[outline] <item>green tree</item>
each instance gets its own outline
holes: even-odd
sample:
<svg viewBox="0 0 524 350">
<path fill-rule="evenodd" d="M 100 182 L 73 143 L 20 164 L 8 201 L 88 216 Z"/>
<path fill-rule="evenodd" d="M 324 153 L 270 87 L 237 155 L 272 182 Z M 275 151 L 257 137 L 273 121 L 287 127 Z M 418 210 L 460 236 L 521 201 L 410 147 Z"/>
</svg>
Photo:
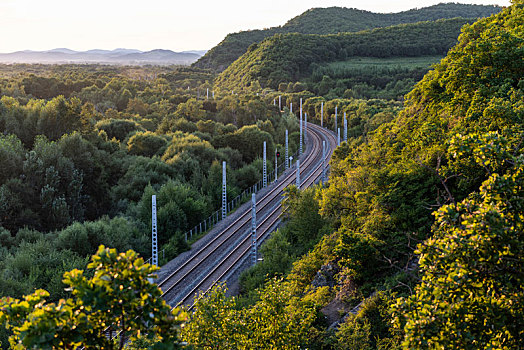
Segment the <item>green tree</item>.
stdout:
<svg viewBox="0 0 524 350">
<path fill-rule="evenodd" d="M 49 294 L 43 290 L 39 290 L 21 300 L 5 297 L 0 303 L 0 322 L 14 333 L 9 340 L 12 348 L 73 349 L 83 347 L 87 349 L 123 349 L 125 338 L 132 340 L 142 337 L 159 340 L 153 348 L 164 349 L 179 348 L 178 334 L 186 316 L 179 308 L 172 310 L 161 297 L 161 290 L 147 280 L 158 268 L 144 263 L 133 250 L 120 254 L 114 249 L 110 249 L 100 246 L 97 254 L 93 256 L 88 267 L 93 273 L 85 273 L 81 270 L 73 270 L 64 274 L 64 281 L 69 287 L 72 293 L 72 298 L 61 299 L 57 304 L 45 301 Z M 118 341 L 108 338 L 105 332 L 108 328 L 121 332 Z"/>
<path fill-rule="evenodd" d="M 7 180 L 14 177 L 18 177 L 22 171 L 23 163 L 25 152 L 24 148 L 20 140 L 14 135 L 5 136 L 0 134 L 0 164 L 3 164 L 0 168 L 0 184 L 4 184 Z"/>
<path fill-rule="evenodd" d="M 239 338 L 243 337 L 245 332 L 245 327 L 239 317 L 241 311 L 235 309 L 235 299 L 226 298 L 226 289 L 224 285 L 218 285 L 210 290 L 205 296 L 200 295 L 197 300 L 194 308 L 195 312 L 191 315 L 191 320 L 184 328 L 182 334 L 182 339 L 198 349 L 226 349 L 239 348 Z"/>
<path fill-rule="evenodd" d="M 80 116 L 82 107 L 81 101 L 77 98 L 73 98 L 68 101 L 62 96 L 58 96 L 50 101 L 42 108 L 38 122 L 38 132 L 45 135 L 52 140 L 56 140 L 64 134 L 81 129 L 81 120 Z"/>
<path fill-rule="evenodd" d="M 105 131 L 110 139 L 114 137 L 115 138 L 120 141 L 123 141 L 131 132 L 136 131 L 144 131 L 136 122 L 128 120 L 114 119 L 108 119 L 100 121 L 95 125 L 96 129 Z"/>
<path fill-rule="evenodd" d="M 182 336 L 185 341 L 199 349 L 299 349 L 307 344 L 308 332 L 316 317 L 315 303 L 300 300 L 292 296 L 284 281 L 275 279 L 269 281 L 265 287 L 258 292 L 259 301 L 251 307 L 243 309 L 237 309 L 235 299 L 228 299 L 225 295 L 225 290 L 223 286 L 214 287 L 209 294 L 197 300 L 194 313 L 192 319 L 185 328 Z"/>
<path fill-rule="evenodd" d="M 127 144 L 128 151 L 130 154 L 146 156 L 147 157 L 151 157 L 155 155 L 159 155 L 163 153 L 167 144 L 167 140 L 163 137 L 151 132 L 147 131 L 148 132 L 139 132 L 131 136 Z"/>
<path fill-rule="evenodd" d="M 478 194 L 474 193 L 460 203 L 444 206 L 436 212 L 436 223 L 433 237 L 419 248 L 421 269 L 423 274 L 422 282 L 411 297 L 399 299 L 395 305 L 397 325 L 405 331 L 403 346 L 412 349 L 426 349 L 430 348 L 445 349 L 516 349 L 524 346 L 524 293 L 522 289 L 524 282 L 524 200 L 522 196 L 524 189 L 524 164 L 520 158 L 516 167 L 505 175 L 494 174 L 482 185 Z"/>
</svg>

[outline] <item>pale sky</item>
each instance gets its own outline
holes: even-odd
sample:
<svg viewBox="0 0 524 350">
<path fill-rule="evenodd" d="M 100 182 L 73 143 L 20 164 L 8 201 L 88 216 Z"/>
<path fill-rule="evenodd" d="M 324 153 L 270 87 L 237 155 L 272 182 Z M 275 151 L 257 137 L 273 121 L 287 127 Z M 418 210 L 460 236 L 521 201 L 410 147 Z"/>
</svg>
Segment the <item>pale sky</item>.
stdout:
<svg viewBox="0 0 524 350">
<path fill-rule="evenodd" d="M 220 1 L 200 0 L 54 0 L 0 0 L 0 52 L 4 53 L 27 49 L 34 50 L 46 50 L 64 47 L 75 50 L 129 48 L 142 50 L 165 49 L 176 51 L 210 49 L 218 43 L 229 33 L 252 29 L 260 29 L 281 25 L 310 8 L 337 6 L 361 9 L 376 12 L 397 12 L 418 7 L 425 7 L 445 1 L 443 0 L 261 0 L 224 0 Z M 510 0 L 454 0 L 461 3 L 510 5 Z"/>
</svg>

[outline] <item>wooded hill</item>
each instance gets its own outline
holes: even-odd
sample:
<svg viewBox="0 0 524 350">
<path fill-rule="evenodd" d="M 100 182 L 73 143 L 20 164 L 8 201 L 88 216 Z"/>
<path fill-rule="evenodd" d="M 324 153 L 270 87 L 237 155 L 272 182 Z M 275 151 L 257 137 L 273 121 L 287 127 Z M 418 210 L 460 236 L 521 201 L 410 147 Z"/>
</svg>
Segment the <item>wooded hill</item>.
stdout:
<svg viewBox="0 0 524 350">
<path fill-rule="evenodd" d="M 220 284 L 197 302 L 190 316 L 161 302 L 161 291 L 146 283 L 154 269 L 144 265 L 134 252 L 118 255 L 115 250 L 100 248 L 85 271 L 73 270 L 60 277 L 59 272 L 87 264 L 84 258 L 101 243 L 124 249 L 149 250 L 150 199 L 155 189 L 159 200 L 159 227 L 167 227 L 168 252 L 176 252 L 181 225 L 198 221 L 220 197 L 220 161 L 228 159 L 228 182 L 238 189 L 260 178 L 260 163 L 254 150 L 266 139 L 271 146 L 281 142 L 284 129 L 297 129 L 296 118 L 286 111 L 282 115 L 271 102 L 278 92 L 216 95 L 216 100 L 199 100 L 199 92 L 210 87 L 206 72 L 153 67 L 132 68 L 109 74 L 114 67 L 71 68 L 58 75 L 49 72 L 42 77 L 27 75 L 26 66 L 0 68 L 0 102 L 0 219 L 0 295 L 12 296 L 0 299 L 0 340 L 3 347 L 35 349 L 151 349 L 364 349 L 368 350 L 433 349 L 524 349 L 524 109 L 524 0 L 514 0 L 512 5 L 496 15 L 464 27 L 457 43 L 406 97 L 403 110 L 397 101 L 342 99 L 327 100 L 307 92 L 284 95 L 286 104 L 304 96 L 303 109 L 318 124 L 322 101 L 324 126 L 333 130 L 347 113 L 349 138 L 336 149 L 330 163 L 329 183 L 300 191 L 293 185 L 287 188 L 283 204 L 283 225 L 260 249 L 263 259 L 241 276 L 241 297 L 228 298 Z M 119 344 L 108 342 L 105 325 L 115 325 L 124 330 Z M 71 93 L 71 97 L 36 98 L 47 91 L 46 86 L 55 87 L 56 93 Z M 39 289 L 22 300 L 13 298 L 31 292 L 44 285 L 51 295 Z M 94 213 L 99 220 L 80 222 Z"/>
<path fill-rule="evenodd" d="M 200 301 L 190 324 L 183 331 L 184 340 L 198 348 L 212 348 L 227 344 L 224 348 L 263 348 L 296 349 L 468 349 L 520 349 L 524 347 L 524 253 L 524 147 L 524 1 L 516 0 L 513 5 L 499 14 L 465 26 L 456 46 L 416 86 L 406 97 L 404 108 L 390 123 L 384 123 L 363 139 L 351 138 L 335 150 L 328 187 L 302 191 L 288 190 L 283 214 L 287 225 L 264 244 L 262 261 L 244 275 L 243 286 L 248 292 L 257 281 L 289 272 L 284 279 L 272 279 L 252 295 L 251 305 L 238 298 L 226 300 L 220 287 Z M 356 121 L 354 99 L 324 101 L 324 125 L 333 128 L 335 104 L 340 116 L 347 111 L 349 127 Z M 304 100 L 304 108 L 313 121 L 318 122 L 322 98 L 316 97 Z M 295 262 L 294 254 L 314 238 L 321 241 L 310 251 Z"/>
<path fill-rule="evenodd" d="M 260 42 L 266 38 L 278 34 L 294 33 L 313 34 L 333 34 L 347 32 L 355 32 L 370 29 L 400 24 L 459 17 L 476 19 L 489 16 L 500 11 L 501 7 L 493 6 L 472 5 L 448 3 L 396 13 L 381 14 L 350 8 L 344 8 L 336 7 L 311 9 L 292 19 L 282 26 L 261 30 L 252 30 L 229 34 L 225 39 L 196 62 L 194 66 L 201 68 L 208 68 L 218 71 L 222 71 L 238 58 L 245 53 L 251 44 Z"/>
<path fill-rule="evenodd" d="M 287 83 L 291 81 L 297 81 L 311 73 L 311 65 L 344 60 L 353 56 L 376 57 L 384 58 L 389 57 L 409 57 L 433 55 L 444 55 L 456 42 L 462 26 L 470 21 L 462 18 L 452 19 L 422 22 L 411 24 L 404 24 L 354 33 L 349 33 L 322 35 L 293 33 L 289 34 L 279 34 L 265 40 L 261 43 L 252 45 L 246 53 L 217 77 L 216 85 L 221 88 L 231 90 L 249 86 L 258 81 L 262 87 L 277 89 L 280 83 Z"/>
</svg>

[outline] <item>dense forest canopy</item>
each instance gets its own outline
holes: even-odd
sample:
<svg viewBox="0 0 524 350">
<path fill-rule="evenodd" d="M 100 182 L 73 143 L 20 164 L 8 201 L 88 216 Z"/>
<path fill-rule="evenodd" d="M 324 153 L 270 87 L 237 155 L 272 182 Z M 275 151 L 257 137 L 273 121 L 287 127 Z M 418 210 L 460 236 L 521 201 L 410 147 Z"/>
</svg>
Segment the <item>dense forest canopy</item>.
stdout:
<svg viewBox="0 0 524 350">
<path fill-rule="evenodd" d="M 296 33 L 309 34 L 334 34 L 348 32 L 356 32 L 364 30 L 401 24 L 412 23 L 423 21 L 434 21 L 440 19 L 448 19 L 458 17 L 475 19 L 489 16 L 500 11 L 500 7 L 494 6 L 474 5 L 447 3 L 396 13 L 382 14 L 350 8 L 344 8 L 336 7 L 311 9 L 290 20 L 284 26 L 260 30 L 244 31 L 227 35 L 223 41 L 209 51 L 193 65 L 197 67 L 211 69 L 217 71 L 222 71 L 247 51 L 248 47 L 276 34 Z"/>
<path fill-rule="evenodd" d="M 442 37 L 452 25 L 461 26 L 464 19 L 440 20 L 333 36 L 290 34 L 274 36 L 253 47 L 216 80 L 229 90 L 221 94 L 212 85 L 213 73 L 198 68 L 150 67 L 139 69 L 91 66 L 31 67 L 33 74 L 23 71 L 29 66 L 1 66 L 0 131 L 0 158 L 5 165 L 0 172 L 0 295 L 19 297 L 41 287 L 46 287 L 22 299 L 0 298 L 0 322 L 9 321 L 9 331 L 0 328 L 0 341 L 37 347 L 64 348 L 63 338 L 72 349 L 90 339 L 89 347 L 123 348 L 101 336 L 101 322 L 120 323 L 131 319 L 129 349 L 159 348 L 231 349 L 518 349 L 524 347 L 524 201 L 524 1 L 518 0 L 494 16 L 464 26 L 459 37 Z M 281 143 L 285 128 L 295 131 L 292 147 L 296 148 L 297 119 L 285 107 L 283 113 L 271 103 L 280 95 L 285 106 L 302 100 L 310 121 L 318 123 L 322 106 L 324 126 L 334 128 L 335 113 L 347 115 L 349 139 L 333 152 L 329 183 L 300 191 L 294 186 L 287 187 L 283 201 L 283 225 L 260 249 L 264 260 L 241 274 L 240 295 L 230 298 L 224 285 L 218 285 L 198 301 L 190 314 L 169 310 L 158 297 L 159 291 L 145 281 L 151 270 L 133 251 L 123 254 L 100 246 L 89 266 L 86 259 L 103 243 L 124 250 L 148 248 L 150 195 L 156 193 L 162 208 L 158 219 L 175 234 L 159 236 L 172 255 L 188 248 L 181 232 L 215 208 L 219 201 L 220 161 L 227 159 L 232 195 L 259 179 L 261 165 L 255 145 L 267 140 L 272 148 Z M 403 100 L 355 99 L 356 89 L 349 89 L 352 95 L 341 96 L 336 84 L 359 67 L 363 59 L 367 83 L 388 71 L 394 74 L 393 82 L 402 81 L 406 74 L 416 72 L 421 62 L 438 61 Z M 331 54 L 291 49 L 305 44 L 336 45 L 363 40 L 354 53 L 335 63 Z M 382 40 L 392 50 L 430 54 L 411 63 L 365 42 L 362 38 Z M 138 283 L 149 292 L 158 313 L 143 314 L 144 295 L 137 297 L 130 285 Z M 294 81 L 268 88 L 270 75 L 276 68 L 279 74 L 292 74 Z M 70 290 L 64 290 L 62 272 L 88 265 L 94 276 L 75 269 L 63 275 Z M 386 56 L 393 64 L 380 70 L 371 66 Z M 107 312 L 109 304 L 118 310 L 125 303 L 131 313 Z M 208 87 L 217 91 L 215 99 L 204 98 Z M 103 292 L 109 288 L 116 290 L 115 299 Z M 371 58 L 359 50 L 375 50 Z M 295 64 L 290 73 L 285 72 L 291 61 Z M 441 36 L 425 34 L 438 29 Z M 331 87 L 324 75 L 336 81 Z M 62 332 L 59 341 L 51 334 Z M 53 95 L 43 97 L 52 87 Z"/>
<path fill-rule="evenodd" d="M 225 89 L 232 89 L 250 86 L 254 81 L 258 81 L 262 87 L 270 87 L 276 90 L 281 83 L 294 82 L 311 74 L 313 64 L 319 64 L 337 61 L 343 61 L 354 56 L 359 56 L 383 58 L 398 57 L 411 57 L 435 55 L 444 55 L 456 42 L 461 27 L 469 21 L 457 18 L 448 20 L 439 20 L 432 22 L 421 22 L 413 24 L 405 24 L 355 33 L 343 33 L 335 35 L 309 35 L 296 33 L 281 35 L 276 35 L 250 47 L 248 51 L 219 75 L 215 82 L 218 87 Z"/>
<path fill-rule="evenodd" d="M 278 332 L 279 340 L 287 344 L 286 348 L 353 349 L 426 349 L 430 348 L 469 349 L 517 349 L 523 346 L 524 295 L 522 290 L 524 263 L 523 246 L 523 194 L 524 84 L 524 2 L 518 1 L 499 14 L 464 27 L 458 43 L 407 95 L 404 108 L 390 123 L 386 122 L 364 138 L 353 139 L 337 148 L 333 159 L 329 187 L 315 190 L 316 205 L 311 204 L 312 194 L 289 192 L 288 225 L 265 244 L 263 263 L 248 271 L 242 279 L 246 295 L 233 299 L 224 298 L 223 289 L 218 288 L 198 306 L 203 310 L 217 309 L 217 314 L 195 313 L 190 327 L 183 331 L 182 337 L 200 348 L 211 348 L 199 335 L 199 330 L 219 324 L 222 328 L 214 338 L 214 344 L 229 344 L 233 347 L 262 346 L 263 341 L 258 337 L 236 338 L 231 333 L 237 328 L 262 336 L 265 323 L 259 333 L 248 328 L 251 322 L 259 317 L 294 326 Z M 295 261 L 294 251 L 301 252 L 305 240 L 297 238 L 306 231 L 313 240 L 320 240 L 311 251 Z M 261 283 L 266 275 L 287 277 Z M 305 100 L 317 112 L 317 99 Z M 277 311 L 270 315 L 262 313 L 269 308 Z"/>
<path fill-rule="evenodd" d="M 421 56 L 417 57 L 396 57 L 386 58 L 364 57 L 351 57 L 344 61 L 329 62 L 321 64 L 312 64 L 311 75 L 296 83 L 279 84 L 279 90 L 289 91 L 295 89 L 295 84 L 327 99 L 331 99 L 339 97 L 349 98 L 368 99 L 378 98 L 388 100 L 401 100 L 428 71 L 432 65 L 439 62 L 444 56 Z"/>
<path fill-rule="evenodd" d="M 278 145 L 284 144 L 285 130 L 290 130 L 290 152 L 297 150 L 298 124 L 295 117 L 280 111 L 265 97 L 253 95 L 221 95 L 212 91 L 212 74 L 201 69 L 174 67 L 124 67 L 89 65 L 2 65 L 0 70 L 0 159 L 3 164 L 0 173 L 0 296 L 20 297 L 38 288 L 46 288 L 52 302 L 68 295 L 62 282 L 62 272 L 75 268 L 84 268 L 90 255 L 94 254 L 100 243 L 121 250 L 134 249 L 146 258 L 150 256 L 151 194 L 157 194 L 160 250 L 165 248 L 165 259 L 170 259 L 188 248 L 184 234 L 220 207 L 222 161 L 227 161 L 228 195 L 230 199 L 261 180 L 262 173 L 262 143 L 267 142 L 270 153 Z"/>
</svg>

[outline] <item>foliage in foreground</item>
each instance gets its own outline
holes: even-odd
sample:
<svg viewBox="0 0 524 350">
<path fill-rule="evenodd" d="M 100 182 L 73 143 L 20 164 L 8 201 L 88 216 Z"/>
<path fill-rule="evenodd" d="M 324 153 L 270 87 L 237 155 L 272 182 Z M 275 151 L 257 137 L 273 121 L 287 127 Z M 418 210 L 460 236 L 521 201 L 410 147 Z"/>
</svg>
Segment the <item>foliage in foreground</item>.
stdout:
<svg viewBox="0 0 524 350">
<path fill-rule="evenodd" d="M 161 297 L 161 290 L 147 280 L 158 268 L 145 263 L 136 253 L 130 250 L 120 254 L 114 249 L 108 249 L 101 245 L 88 266 L 89 272 L 75 269 L 64 274 L 64 283 L 69 286 L 72 296 L 57 303 L 47 303 L 46 298 L 50 295 L 45 290 L 38 290 L 20 300 L 12 298 L 5 298 L 0 301 L 0 323 L 13 332 L 9 340 L 12 348 L 19 349 L 28 348 L 51 349 L 76 349 L 80 347 L 87 349 L 123 349 L 125 339 L 134 340 L 143 337 L 156 340 L 155 349 L 173 349 L 179 347 L 178 336 L 182 324 L 186 318 L 185 313 L 178 309 L 172 310 Z M 108 329 L 113 330 L 113 334 L 121 331 L 118 340 L 112 340 L 105 335 Z"/>
<path fill-rule="evenodd" d="M 325 236 L 312 252 L 296 262 L 280 289 L 281 293 L 288 289 L 301 303 L 314 297 L 316 310 L 326 314 L 329 307 L 341 313 L 338 324 L 310 323 L 306 343 L 308 348 L 336 349 L 345 348 L 380 349 L 513 349 L 522 347 L 524 310 L 523 275 L 524 167 L 523 163 L 524 83 L 522 73 L 524 69 L 524 2 L 519 0 L 500 14 L 465 27 L 457 45 L 408 95 L 404 110 L 391 122 L 379 127 L 361 143 L 344 144 L 335 151 L 329 187 L 323 190 L 320 200 L 320 214 L 332 220 L 338 228 L 332 235 Z M 318 279 L 328 270 L 334 271 L 333 287 L 318 287 Z M 385 312 L 387 303 L 391 303 L 392 316 Z"/>
<path fill-rule="evenodd" d="M 236 308 L 235 298 L 225 298 L 225 288 L 221 286 L 214 287 L 205 297 L 198 300 L 195 306 L 195 312 L 192 316 L 192 321 L 183 329 L 182 338 L 197 349 L 298 349 L 307 344 L 307 335 L 311 324 L 316 317 L 314 301 L 305 302 L 293 296 L 288 288 L 283 287 L 283 281 L 274 279 L 270 281 L 259 293 L 260 301 L 250 308 Z"/>
<path fill-rule="evenodd" d="M 524 197 L 524 159 L 520 158 L 514 169 L 504 175 L 494 174 L 481 186 L 480 193 L 475 193 L 459 203 L 442 207 L 435 213 L 436 219 L 434 234 L 420 249 L 420 265 L 423 275 L 422 281 L 412 296 L 397 300 L 397 323 L 405 332 L 404 347 L 412 349 L 443 348 L 464 349 L 516 349 L 524 346 L 524 293 L 522 289 L 524 282 Z M 487 161 L 495 161 L 486 156 Z"/>
</svg>

